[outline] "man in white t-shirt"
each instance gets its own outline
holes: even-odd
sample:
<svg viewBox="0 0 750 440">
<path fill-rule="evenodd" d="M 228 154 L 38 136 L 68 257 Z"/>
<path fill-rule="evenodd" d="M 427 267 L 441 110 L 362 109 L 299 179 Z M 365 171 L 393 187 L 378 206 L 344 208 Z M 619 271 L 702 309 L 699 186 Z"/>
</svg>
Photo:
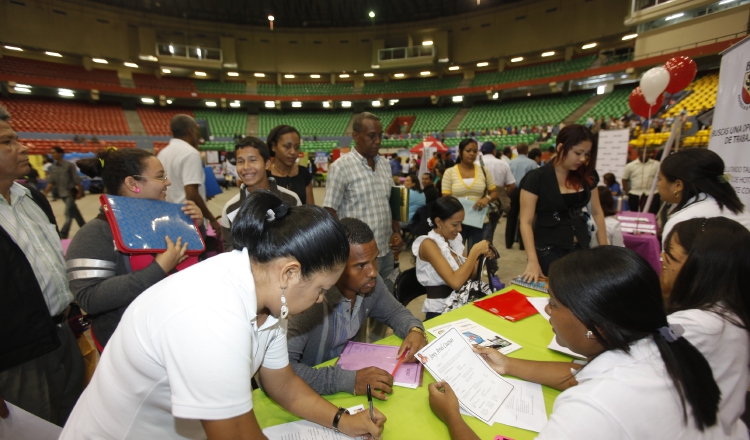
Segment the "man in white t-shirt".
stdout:
<svg viewBox="0 0 750 440">
<path fill-rule="evenodd" d="M 221 231 L 219 223 L 207 207 L 205 201 L 206 197 L 205 186 L 205 174 L 203 162 L 198 151 L 200 136 L 198 126 L 194 119 L 187 115 L 181 114 L 173 117 L 170 123 L 170 127 L 173 137 L 167 146 L 161 150 L 157 156 L 161 162 L 171 183 L 167 190 L 167 201 L 174 203 L 183 203 L 187 200 L 193 201 L 202 211 L 204 218 L 208 220 L 219 238 Z"/>
<path fill-rule="evenodd" d="M 628 202 L 630 211 L 640 211 L 651 189 L 653 181 L 659 170 L 660 163 L 650 158 L 648 158 L 644 164 L 642 155 L 638 155 L 638 159 L 634 160 L 627 164 L 623 172 L 622 179 L 622 188 L 623 194 L 628 194 Z M 653 201 L 648 211 L 657 214 L 660 204 L 659 192 L 655 192 Z M 650 150 L 645 153 L 650 155 Z"/>
</svg>

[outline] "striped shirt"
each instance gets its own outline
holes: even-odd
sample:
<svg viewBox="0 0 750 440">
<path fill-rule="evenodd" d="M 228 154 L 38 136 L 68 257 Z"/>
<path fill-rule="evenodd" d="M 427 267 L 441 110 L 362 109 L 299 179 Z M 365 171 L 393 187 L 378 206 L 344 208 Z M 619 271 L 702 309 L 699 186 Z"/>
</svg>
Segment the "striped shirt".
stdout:
<svg viewBox="0 0 750 440">
<path fill-rule="evenodd" d="M 69 288 L 61 243 L 55 225 L 50 223 L 48 218 L 39 206 L 33 201 L 30 191 L 19 184 L 14 182 L 10 189 L 10 205 L 4 197 L 0 197 L 0 225 L 9 235 L 24 253 L 30 264 L 46 301 L 50 315 L 55 316 L 63 312 L 74 299 Z"/>
<path fill-rule="evenodd" d="M 497 188 L 492 175 L 485 167 L 483 174 L 479 166 L 475 164 L 473 180 L 468 186 L 462 177 L 457 165 L 445 171 L 442 180 L 442 191 L 443 195 L 451 195 L 458 198 L 468 198 L 474 201 L 479 199 L 485 195 L 485 190 L 490 191 Z M 485 173 L 486 175 L 486 183 L 485 180 Z"/>
<path fill-rule="evenodd" d="M 391 189 L 393 185 L 391 170 L 387 160 L 378 155 L 374 158 L 375 164 L 375 171 L 368 165 L 367 160 L 353 148 L 350 153 L 344 155 L 332 164 L 327 177 L 325 196 L 323 206 L 335 210 L 339 218 L 353 217 L 364 221 L 373 231 L 379 251 L 379 257 L 385 256 L 390 252 L 389 241 L 392 234 L 392 216 L 389 201 Z"/>
</svg>

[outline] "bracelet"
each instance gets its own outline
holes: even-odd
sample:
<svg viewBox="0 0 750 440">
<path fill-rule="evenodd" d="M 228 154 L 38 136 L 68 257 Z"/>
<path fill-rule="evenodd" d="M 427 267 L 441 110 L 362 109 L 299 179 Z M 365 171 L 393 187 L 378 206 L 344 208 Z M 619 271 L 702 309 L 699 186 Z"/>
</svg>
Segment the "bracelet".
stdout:
<svg viewBox="0 0 750 440">
<path fill-rule="evenodd" d="M 423 337 L 425 341 L 425 343 L 428 343 L 428 339 L 426 334 L 424 330 L 421 328 L 417 326 L 415 326 L 411 328 L 410 327 L 409 332 L 415 331 L 414 332 L 420 333 Z"/>
<path fill-rule="evenodd" d="M 336 433 L 340 432 L 338 428 L 338 425 L 341 418 L 344 413 L 349 414 L 348 410 L 340 406 L 335 416 L 332 425 L 332 427 Z"/>
</svg>

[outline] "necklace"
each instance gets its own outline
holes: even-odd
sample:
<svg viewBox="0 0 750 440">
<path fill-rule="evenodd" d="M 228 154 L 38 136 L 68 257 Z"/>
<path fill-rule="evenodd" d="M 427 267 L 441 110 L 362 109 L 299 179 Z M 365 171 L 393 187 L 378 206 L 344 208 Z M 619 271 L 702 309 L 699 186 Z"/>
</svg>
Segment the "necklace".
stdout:
<svg viewBox="0 0 750 440">
<path fill-rule="evenodd" d="M 281 176 L 279 177 L 287 178 L 285 177 L 289 177 L 292 171 L 290 168 L 290 170 L 286 175 L 280 170 L 278 168 L 275 163 L 272 163 L 272 168 L 274 168 Z"/>
</svg>

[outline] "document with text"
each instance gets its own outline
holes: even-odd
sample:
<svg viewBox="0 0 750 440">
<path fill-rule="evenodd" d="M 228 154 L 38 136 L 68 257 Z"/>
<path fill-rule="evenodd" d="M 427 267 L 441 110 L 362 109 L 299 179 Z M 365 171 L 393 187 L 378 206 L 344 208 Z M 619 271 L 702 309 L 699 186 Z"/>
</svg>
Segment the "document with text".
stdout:
<svg viewBox="0 0 750 440">
<path fill-rule="evenodd" d="M 506 355 L 523 347 L 505 337 L 498 334 L 486 328 L 467 318 L 462 319 L 435 327 L 426 330 L 437 338 L 451 328 L 456 328 L 461 335 L 472 344 L 476 344 L 485 347 L 493 348 Z"/>
</svg>

